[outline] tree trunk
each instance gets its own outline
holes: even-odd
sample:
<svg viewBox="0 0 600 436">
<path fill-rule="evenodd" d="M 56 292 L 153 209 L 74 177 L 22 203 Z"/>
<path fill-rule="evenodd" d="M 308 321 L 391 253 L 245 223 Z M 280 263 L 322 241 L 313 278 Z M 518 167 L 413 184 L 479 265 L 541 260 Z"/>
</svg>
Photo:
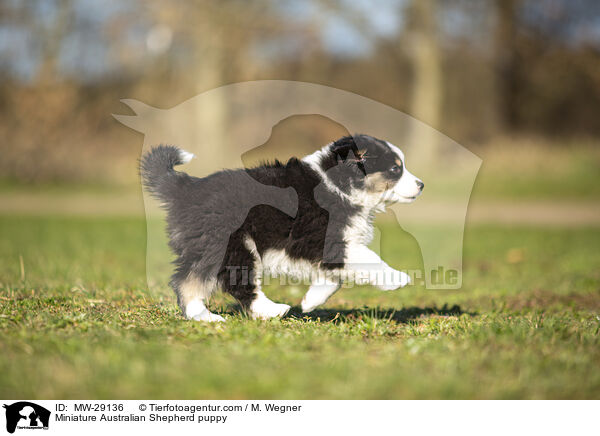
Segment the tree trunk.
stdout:
<svg viewBox="0 0 600 436">
<path fill-rule="evenodd" d="M 496 64 L 500 117 L 502 127 L 509 131 L 513 131 L 518 128 L 519 118 L 518 98 L 519 92 L 519 65 L 517 41 L 517 12 L 518 0 L 496 0 L 497 25 L 495 42 L 496 58 Z"/>
<path fill-rule="evenodd" d="M 428 160 L 436 154 L 438 145 L 437 137 L 438 133 L 434 130 L 440 127 L 440 119 L 442 99 L 441 66 L 441 58 L 438 44 L 436 16 L 437 8 L 437 0 L 413 0 L 410 8 L 411 20 L 413 85 L 411 103 L 411 115 L 434 129 L 413 122 L 411 142 L 419 149 L 418 157 Z"/>
</svg>

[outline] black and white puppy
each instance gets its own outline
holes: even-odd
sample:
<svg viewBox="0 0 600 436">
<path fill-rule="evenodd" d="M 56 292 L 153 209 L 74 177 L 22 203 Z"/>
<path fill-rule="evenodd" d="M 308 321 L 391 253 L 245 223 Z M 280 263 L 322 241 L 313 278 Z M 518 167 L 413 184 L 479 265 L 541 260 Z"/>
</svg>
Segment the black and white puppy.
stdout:
<svg viewBox="0 0 600 436">
<path fill-rule="evenodd" d="M 406 169 L 403 153 L 394 145 L 367 135 L 355 135 L 344 137 L 301 159 L 292 158 L 285 164 L 278 162 L 253 168 L 221 171 L 204 178 L 193 177 L 181 172 L 174 171 L 173 167 L 190 161 L 193 155 L 173 146 L 157 146 L 141 158 L 141 174 L 145 187 L 162 202 L 168 213 L 167 222 L 171 248 L 177 257 L 171 284 L 178 298 L 178 304 L 187 318 L 204 321 L 224 321 L 223 317 L 210 312 L 206 305 L 211 294 L 219 288 L 235 297 L 253 318 L 266 319 L 287 314 L 291 306 L 272 302 L 261 290 L 262 274 L 286 274 L 311 280 L 311 285 L 302 302 L 302 310 L 307 313 L 323 303 L 340 288 L 342 281 L 351 280 L 358 284 L 372 284 L 384 290 L 390 290 L 405 286 L 410 282 L 409 276 L 390 267 L 368 248 L 373 236 L 372 221 L 375 213 L 384 211 L 387 204 L 399 202 L 410 203 L 422 192 L 424 184 Z M 278 205 L 269 189 L 288 190 L 294 193 L 292 200 L 282 199 Z"/>
</svg>

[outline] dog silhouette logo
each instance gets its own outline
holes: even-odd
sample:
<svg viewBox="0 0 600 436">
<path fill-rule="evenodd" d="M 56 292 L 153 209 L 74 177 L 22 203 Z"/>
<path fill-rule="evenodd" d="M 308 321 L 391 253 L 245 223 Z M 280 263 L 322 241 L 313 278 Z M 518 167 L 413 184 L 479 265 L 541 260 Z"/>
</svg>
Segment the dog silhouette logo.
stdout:
<svg viewBox="0 0 600 436">
<path fill-rule="evenodd" d="M 204 92 L 169 109 L 156 108 L 132 99 L 122 100 L 136 115 L 113 115 L 117 120 L 144 135 L 143 155 L 159 144 L 174 144 L 199 157 L 189 162 L 185 172 L 204 178 L 224 168 L 245 168 L 242 156 L 266 143 L 272 135 L 275 127 L 288 118 L 301 115 L 320 116 L 340 125 L 347 133 L 362 132 L 400 145 L 415 174 L 427 182 L 429 193 L 409 208 L 402 204 L 393 204 L 388 207 L 400 227 L 417 241 L 420 248 L 424 267 L 418 278 L 428 289 L 459 289 L 462 285 L 462 252 L 464 231 L 471 192 L 482 160 L 467 149 L 424 123 L 388 106 L 346 91 L 312 83 L 278 80 L 261 80 L 230 84 Z M 227 207 L 215 211 L 209 203 L 198 202 L 198 208 L 209 208 L 210 215 L 223 231 L 197 235 L 210 241 L 198 245 L 202 253 L 203 268 L 220 267 L 225 254 L 231 234 L 237 230 L 252 208 L 259 205 L 268 205 L 293 218 L 297 213 L 298 195 L 293 188 L 262 184 L 244 173 L 231 173 L 228 191 L 237 192 L 236 187 L 241 186 L 252 195 L 227 203 Z M 160 293 L 169 282 L 164 254 L 169 251 L 162 221 L 154 218 L 160 210 L 160 203 L 144 190 L 144 202 L 147 220 L 146 269 L 148 287 Z M 328 258 L 335 257 L 336 247 L 327 242 L 323 256 Z M 324 191 L 317 201 L 324 210 L 330 205 Z M 396 242 L 384 236 L 385 246 Z M 321 148 L 326 144 L 313 144 Z"/>
<path fill-rule="evenodd" d="M 31 402 L 22 401 L 7 405 L 2 405 L 6 410 L 6 428 L 9 433 L 14 433 L 16 429 L 48 429 L 51 412 L 43 407 Z"/>
</svg>

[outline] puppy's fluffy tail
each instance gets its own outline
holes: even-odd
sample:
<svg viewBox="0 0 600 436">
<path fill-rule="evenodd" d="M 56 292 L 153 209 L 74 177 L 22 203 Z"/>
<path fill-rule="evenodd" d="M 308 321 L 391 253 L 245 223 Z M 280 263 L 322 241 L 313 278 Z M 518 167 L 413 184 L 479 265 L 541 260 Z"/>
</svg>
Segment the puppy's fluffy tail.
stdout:
<svg viewBox="0 0 600 436">
<path fill-rule="evenodd" d="M 187 152 L 175 146 L 162 145 L 155 147 L 143 156 L 140 161 L 140 172 L 144 187 L 156 197 L 165 202 L 172 198 L 173 190 L 188 177 L 185 173 L 181 173 L 174 170 L 174 166 L 180 165 L 188 162 L 195 157 L 192 153 Z"/>
</svg>

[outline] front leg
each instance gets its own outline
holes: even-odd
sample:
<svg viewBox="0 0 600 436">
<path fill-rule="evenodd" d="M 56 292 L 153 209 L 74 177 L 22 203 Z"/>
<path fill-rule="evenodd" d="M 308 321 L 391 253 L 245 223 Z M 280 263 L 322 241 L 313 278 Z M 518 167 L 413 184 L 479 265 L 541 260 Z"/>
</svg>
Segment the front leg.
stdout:
<svg viewBox="0 0 600 436">
<path fill-rule="evenodd" d="M 332 280 L 324 278 L 320 278 L 312 283 L 304 297 L 301 304 L 303 313 L 311 312 L 316 307 L 324 303 L 334 293 L 340 288 L 341 284 L 340 280 Z"/>
<path fill-rule="evenodd" d="M 352 245 L 347 248 L 347 252 L 345 264 L 346 271 L 357 284 L 369 284 L 375 286 L 384 291 L 393 290 L 406 286 L 411 282 L 409 275 L 401 271 L 397 271 L 388 265 L 374 252 L 365 246 L 359 245 Z"/>
</svg>

